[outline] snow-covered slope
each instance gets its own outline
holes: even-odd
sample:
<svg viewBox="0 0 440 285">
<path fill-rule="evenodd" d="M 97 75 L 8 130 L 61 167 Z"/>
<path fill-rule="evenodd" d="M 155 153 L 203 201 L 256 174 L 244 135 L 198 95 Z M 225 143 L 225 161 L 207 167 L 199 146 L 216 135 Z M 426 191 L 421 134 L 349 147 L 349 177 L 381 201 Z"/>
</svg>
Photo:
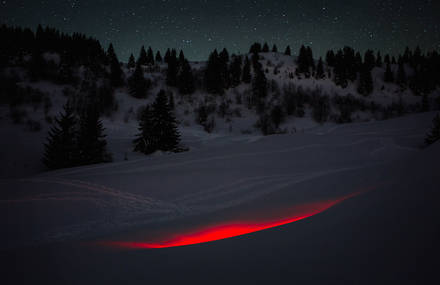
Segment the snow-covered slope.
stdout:
<svg viewBox="0 0 440 285">
<path fill-rule="evenodd" d="M 425 113 L 385 121 L 321 126 L 296 134 L 272 136 L 216 136 L 200 139 L 197 132 L 186 132 L 185 140 L 193 151 L 177 154 L 157 154 L 150 157 L 139 157 L 124 161 L 49 172 L 24 178 L 1 180 L 0 225 L 8 230 L 0 237 L 2 254 L 9 263 L 6 276 L 16 283 L 30 281 L 53 283 L 68 281 L 72 283 L 125 283 L 224 282 L 253 283 L 263 281 L 322 284 L 420 283 L 433 276 L 435 260 L 431 260 L 437 247 L 438 229 L 437 201 L 439 197 L 436 179 L 440 149 L 438 143 L 424 150 L 418 147 L 430 125 L 433 113 Z M 251 234 L 204 244 L 166 249 L 132 251 L 103 246 L 108 241 L 146 242 L 154 238 L 223 222 L 241 220 L 256 221 L 284 213 L 289 209 L 348 196 L 347 199 L 318 214 L 297 222 Z M 131 139 L 120 136 L 119 140 L 122 145 Z"/>
</svg>

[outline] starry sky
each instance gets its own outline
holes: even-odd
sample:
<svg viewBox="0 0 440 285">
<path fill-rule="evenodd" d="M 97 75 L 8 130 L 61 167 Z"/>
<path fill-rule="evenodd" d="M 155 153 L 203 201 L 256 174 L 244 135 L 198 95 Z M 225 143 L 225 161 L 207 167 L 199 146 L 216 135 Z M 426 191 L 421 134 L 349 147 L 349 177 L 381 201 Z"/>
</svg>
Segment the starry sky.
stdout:
<svg viewBox="0 0 440 285">
<path fill-rule="evenodd" d="M 401 52 L 407 45 L 411 47 L 419 45 L 425 50 L 440 50 L 440 0 L 372 0 L 364 1 L 342 0 L 225 0 L 156 0 L 152 1 L 130 0 L 119 1 L 115 0 L 0 0 L 0 23 L 35 28 L 39 23 L 57 28 L 64 32 L 81 32 L 99 39 L 104 46 L 112 41 L 121 60 L 125 62 L 132 51 L 137 57 L 141 45 L 151 46 L 162 51 L 169 47 L 184 50 L 186 56 L 192 60 L 205 60 L 213 49 L 226 47 L 231 53 L 247 52 L 252 42 L 259 41 L 277 45 L 282 52 L 286 45 L 290 45 L 295 54 L 301 44 L 310 45 L 316 56 L 324 55 L 327 50 L 339 48 L 348 45 L 362 51 L 368 48 L 394 54 Z"/>
</svg>

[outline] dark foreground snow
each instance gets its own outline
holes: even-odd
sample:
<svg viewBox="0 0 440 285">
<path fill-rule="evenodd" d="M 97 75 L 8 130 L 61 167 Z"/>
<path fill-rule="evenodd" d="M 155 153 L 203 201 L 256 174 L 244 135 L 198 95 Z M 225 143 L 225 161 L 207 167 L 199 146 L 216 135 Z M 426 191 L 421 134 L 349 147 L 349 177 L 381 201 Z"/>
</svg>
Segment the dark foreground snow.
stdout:
<svg viewBox="0 0 440 285">
<path fill-rule="evenodd" d="M 426 149 L 419 148 L 431 121 L 433 113 L 414 115 L 387 121 L 316 128 L 304 133 L 268 137 L 232 138 L 217 138 L 205 146 L 194 140 L 193 151 L 174 155 L 161 155 L 122 162 L 62 170 L 19 179 L 1 180 L 0 222 L 4 231 L 1 236 L 2 279 L 6 277 L 6 284 L 148 284 L 240 283 L 339 284 L 422 284 L 435 279 L 438 262 L 439 218 L 438 208 L 439 194 L 438 171 L 440 148 L 438 143 Z M 363 193 L 340 203 L 321 213 L 293 223 L 237 237 L 196 245 L 159 249 L 127 249 L 102 246 L 101 241 L 143 241 L 165 232 L 170 233 L 245 216 L 261 219 L 285 208 L 347 195 L 355 192 Z"/>
</svg>

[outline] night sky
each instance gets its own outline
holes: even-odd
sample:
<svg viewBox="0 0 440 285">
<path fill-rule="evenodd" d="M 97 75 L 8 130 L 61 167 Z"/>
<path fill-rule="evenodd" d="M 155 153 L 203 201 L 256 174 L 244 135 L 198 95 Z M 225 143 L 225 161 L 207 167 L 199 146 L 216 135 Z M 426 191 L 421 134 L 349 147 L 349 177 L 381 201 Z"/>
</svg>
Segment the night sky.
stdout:
<svg viewBox="0 0 440 285">
<path fill-rule="evenodd" d="M 281 52 L 289 44 L 295 53 L 301 44 L 310 45 L 316 55 L 323 55 L 326 50 L 338 48 L 348 45 L 363 51 L 368 48 L 395 54 L 402 51 L 406 45 L 413 47 L 419 45 L 425 50 L 440 49 L 440 1 L 434 0 L 375 0 L 363 1 L 341 0 L 337 1 L 309 0 L 267 0 L 255 1 L 233 0 L 224 1 L 214 0 L 161 0 L 151 1 L 129 0 L 48 0 L 44 1 L 28 0 L 0 0 L 0 23 L 35 28 L 39 23 L 57 28 L 65 32 L 81 32 L 97 38 L 106 46 L 109 42 L 113 42 L 122 61 L 126 61 L 131 51 L 137 56 L 141 45 L 151 46 L 155 49 L 163 50 L 170 47 L 184 50 L 186 56 L 193 60 L 205 60 L 212 49 L 227 47 L 231 53 L 246 52 L 253 41 L 276 43 Z"/>
</svg>

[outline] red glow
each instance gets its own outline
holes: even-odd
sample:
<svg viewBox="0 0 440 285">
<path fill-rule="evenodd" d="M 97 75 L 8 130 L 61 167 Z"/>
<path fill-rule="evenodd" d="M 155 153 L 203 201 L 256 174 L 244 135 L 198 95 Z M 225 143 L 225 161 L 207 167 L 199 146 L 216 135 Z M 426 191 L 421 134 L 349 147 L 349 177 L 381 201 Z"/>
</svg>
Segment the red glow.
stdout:
<svg viewBox="0 0 440 285">
<path fill-rule="evenodd" d="M 142 242 L 135 241 L 131 242 L 121 241 L 104 242 L 107 245 L 125 248 L 142 249 L 163 248 L 199 244 L 233 237 L 247 234 L 283 225 L 301 220 L 312 216 L 322 212 L 339 203 L 347 199 L 359 194 L 358 192 L 353 194 L 336 199 L 300 205 L 290 209 L 289 213 L 284 213 L 289 217 L 257 222 L 247 221 L 233 221 L 220 224 L 207 226 L 191 231 L 176 234 L 172 237 L 166 237 L 158 241 L 152 242 Z"/>
</svg>

